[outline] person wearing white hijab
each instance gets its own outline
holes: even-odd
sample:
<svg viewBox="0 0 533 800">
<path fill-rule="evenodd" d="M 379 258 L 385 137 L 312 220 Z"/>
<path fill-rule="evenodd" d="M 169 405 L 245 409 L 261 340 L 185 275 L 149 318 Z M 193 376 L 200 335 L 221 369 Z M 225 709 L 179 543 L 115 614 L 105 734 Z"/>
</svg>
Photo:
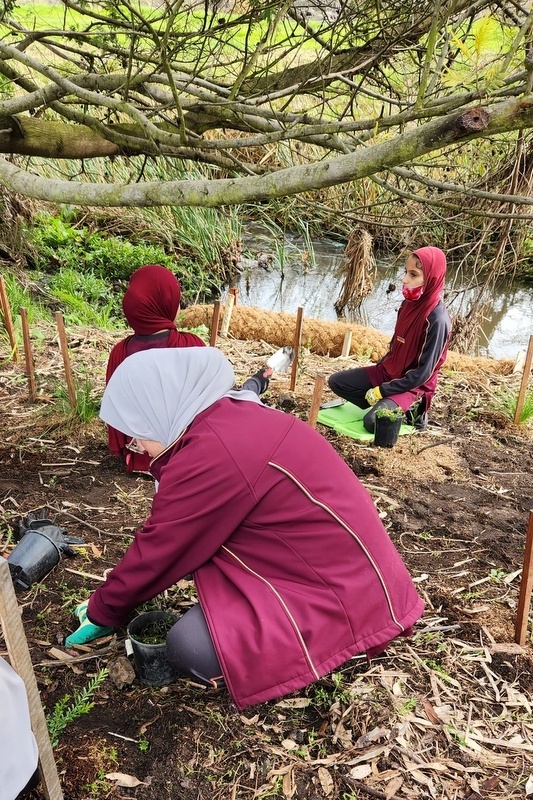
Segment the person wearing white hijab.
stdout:
<svg viewBox="0 0 533 800">
<path fill-rule="evenodd" d="M 0 656 L 0 800 L 14 800 L 24 791 L 36 787 L 37 781 L 38 751 L 36 741 L 31 729 L 28 702 L 24 683 L 20 677 L 6 661 Z"/>
<path fill-rule="evenodd" d="M 81 624 L 64 642 L 68 646 L 87 643 L 126 623 L 132 611 L 192 573 L 199 601 L 174 624 L 167 636 L 167 655 L 179 674 L 211 687 L 227 686 L 238 709 L 293 692 L 313 682 L 360 652 L 380 653 L 392 638 L 409 634 L 424 606 L 378 515 L 370 495 L 332 446 L 316 431 L 296 417 L 264 406 L 254 392 L 234 391 L 233 367 L 218 349 L 206 348 L 154 349 L 131 355 L 114 372 L 105 390 L 100 415 L 104 421 L 132 438 L 151 455 L 150 472 L 159 483 L 149 516 L 122 559 L 92 595 L 76 612 Z"/>
<path fill-rule="evenodd" d="M 232 366 L 219 349 L 209 347 L 181 349 L 177 359 L 174 349 L 161 349 L 155 359 L 149 350 L 134 354 L 124 361 L 112 376 L 102 400 L 100 417 L 109 425 L 132 438 L 129 446 L 137 452 L 147 453 L 154 459 L 176 441 L 195 417 L 222 397 L 262 405 L 256 390 L 233 389 L 235 378 Z M 81 644 L 112 632 L 112 627 L 94 625 L 87 615 L 88 600 L 78 605 L 74 612 L 81 624 L 65 641 L 66 646 Z M 202 620 L 198 620 L 207 654 L 203 660 L 208 664 L 214 663 L 211 644 Z M 156 492 L 159 483 L 156 479 Z"/>
<path fill-rule="evenodd" d="M 163 349 L 158 355 L 156 364 L 148 351 L 136 354 L 135 362 L 125 361 L 128 366 L 120 371 L 113 384 L 113 389 L 104 393 L 99 416 L 109 424 L 135 439 L 140 444 L 145 441 L 158 443 L 162 448 L 146 447 L 147 452 L 154 456 L 150 450 L 158 449 L 162 450 L 175 441 L 198 414 L 226 395 L 235 400 L 262 403 L 256 393 L 247 389 L 232 390 L 235 380 L 232 366 L 218 348 L 184 348 L 177 360 L 172 349 Z M 139 375 L 149 369 L 150 381 L 139 381 Z M 176 369 L 177 361 L 180 368 Z"/>
</svg>

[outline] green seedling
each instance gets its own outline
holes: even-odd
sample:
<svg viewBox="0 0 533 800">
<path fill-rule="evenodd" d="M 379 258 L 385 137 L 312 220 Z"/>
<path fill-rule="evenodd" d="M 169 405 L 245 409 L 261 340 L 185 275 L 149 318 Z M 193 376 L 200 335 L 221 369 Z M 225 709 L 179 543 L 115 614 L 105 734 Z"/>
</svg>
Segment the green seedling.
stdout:
<svg viewBox="0 0 533 800">
<path fill-rule="evenodd" d="M 135 634 L 132 638 L 141 643 L 148 644 L 160 644 L 166 640 L 166 636 L 177 620 L 170 618 L 156 620 L 145 625 L 140 632 Z"/>
<path fill-rule="evenodd" d="M 506 574 L 505 570 L 499 568 L 495 568 L 490 570 L 489 577 L 490 575 L 490 581 L 498 583 L 502 581 Z"/>
<path fill-rule="evenodd" d="M 376 411 L 376 418 L 389 420 L 391 421 L 395 421 L 403 417 L 403 412 L 399 406 L 391 409 L 384 407 L 378 408 Z"/>
<path fill-rule="evenodd" d="M 94 703 L 91 699 L 105 679 L 108 674 L 108 669 L 102 669 L 98 673 L 89 683 L 87 686 L 73 695 L 66 695 L 56 703 L 52 712 L 47 718 L 47 724 L 51 742 L 53 747 L 57 746 L 61 734 L 69 724 L 90 711 L 93 707 Z"/>
</svg>

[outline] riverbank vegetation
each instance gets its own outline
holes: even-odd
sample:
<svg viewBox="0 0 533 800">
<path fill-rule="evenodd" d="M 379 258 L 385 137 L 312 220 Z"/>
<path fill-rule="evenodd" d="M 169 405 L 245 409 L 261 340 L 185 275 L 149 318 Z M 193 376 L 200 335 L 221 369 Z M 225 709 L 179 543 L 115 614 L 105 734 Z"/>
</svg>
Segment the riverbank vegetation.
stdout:
<svg viewBox="0 0 533 800">
<path fill-rule="evenodd" d="M 376 9 L 373 3 L 292 7 L 279 1 L 208 6 L 102 3 L 35 4 L 26 0 L 9 0 L 0 14 L 0 149 L 0 182 L 3 186 L 0 244 L 5 265 L 31 276 L 22 280 L 22 288 L 38 301 L 62 303 L 70 319 L 107 326 L 115 324 L 118 295 L 128 276 L 139 264 L 156 261 L 175 268 L 190 302 L 213 298 L 230 278 L 242 255 L 242 233 L 251 222 L 266 220 L 272 233 L 271 253 L 282 271 L 285 232 L 301 232 L 312 256 L 312 238 L 330 235 L 346 241 L 356 227 L 370 238 L 373 253 L 394 253 L 429 241 L 443 248 L 477 289 L 457 318 L 455 346 L 467 351 L 494 284 L 503 278 L 533 281 L 533 239 L 531 234 L 532 74 L 525 52 L 532 16 L 505 0 L 496 9 L 488 2 L 389 2 Z M 87 303 L 83 314 L 75 296 Z"/>
</svg>

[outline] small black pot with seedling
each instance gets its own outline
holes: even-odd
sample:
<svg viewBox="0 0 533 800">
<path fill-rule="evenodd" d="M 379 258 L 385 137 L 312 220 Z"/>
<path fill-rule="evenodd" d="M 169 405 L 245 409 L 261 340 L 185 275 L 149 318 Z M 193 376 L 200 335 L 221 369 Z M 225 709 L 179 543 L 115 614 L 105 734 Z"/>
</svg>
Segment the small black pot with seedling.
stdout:
<svg viewBox="0 0 533 800">
<path fill-rule="evenodd" d="M 397 442 L 400 430 L 403 420 L 403 411 L 399 406 L 393 409 L 384 407 L 377 409 L 375 417 L 374 445 L 381 447 L 393 447 Z"/>
<path fill-rule="evenodd" d="M 132 649 L 137 674 L 142 683 L 149 686 L 162 686 L 173 682 L 178 677 L 177 672 L 167 659 L 166 637 L 171 628 L 178 620 L 178 616 L 169 611 L 151 611 L 140 614 L 129 623 L 127 630 Z"/>
</svg>

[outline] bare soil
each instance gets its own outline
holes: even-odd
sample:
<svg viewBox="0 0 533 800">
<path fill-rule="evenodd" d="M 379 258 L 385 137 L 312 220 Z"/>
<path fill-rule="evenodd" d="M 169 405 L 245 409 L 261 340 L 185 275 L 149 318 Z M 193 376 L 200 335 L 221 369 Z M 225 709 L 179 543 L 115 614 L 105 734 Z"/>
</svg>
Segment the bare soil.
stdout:
<svg viewBox="0 0 533 800">
<path fill-rule="evenodd" d="M 110 671 L 93 697 L 93 709 L 65 725 L 54 751 L 66 800 L 109 797 L 154 800 L 210 800 L 214 798 L 402 798 L 523 798 L 533 766 L 533 651 L 530 638 L 523 649 L 512 644 L 529 511 L 533 508 L 532 429 L 513 425 L 492 408 L 494 397 L 517 378 L 475 374 L 443 374 L 427 432 L 402 438 L 392 451 L 364 445 L 318 427 L 367 487 L 427 606 L 413 638 L 397 642 L 370 665 L 361 657 L 299 694 L 237 712 L 225 690 L 209 691 L 185 679 L 159 689 L 142 686 L 124 653 L 125 629 L 86 647 L 64 649 L 64 637 L 76 627 L 72 612 L 77 602 L 89 595 L 121 557 L 150 508 L 152 480 L 125 474 L 119 461 L 107 451 L 104 431 L 98 419 L 80 428 L 60 413 L 52 392 L 61 380 L 61 361 L 51 332 L 44 332 L 36 359 L 39 403 L 29 405 L 22 367 L 5 361 L 0 373 L 0 552 L 7 556 L 16 543 L 19 518 L 44 507 L 69 534 L 85 539 L 74 558 L 65 557 L 41 583 L 17 594 L 44 709 L 51 718 L 56 703 L 68 694 L 73 699 L 104 667 Z M 316 372 L 328 373 L 356 362 L 303 354 L 295 393 L 289 391 L 289 376 L 275 376 L 264 402 L 307 419 Z M 84 330 L 70 337 L 75 374 L 90 374 L 96 396 L 102 391 L 105 358 L 114 337 Z M 226 341 L 220 345 L 234 364 L 239 381 L 258 368 L 274 349 L 264 342 Z M 151 605 L 180 611 L 194 602 L 194 583 L 183 581 Z M 36 790 L 32 800 L 45 798 L 42 790 Z"/>
</svg>

